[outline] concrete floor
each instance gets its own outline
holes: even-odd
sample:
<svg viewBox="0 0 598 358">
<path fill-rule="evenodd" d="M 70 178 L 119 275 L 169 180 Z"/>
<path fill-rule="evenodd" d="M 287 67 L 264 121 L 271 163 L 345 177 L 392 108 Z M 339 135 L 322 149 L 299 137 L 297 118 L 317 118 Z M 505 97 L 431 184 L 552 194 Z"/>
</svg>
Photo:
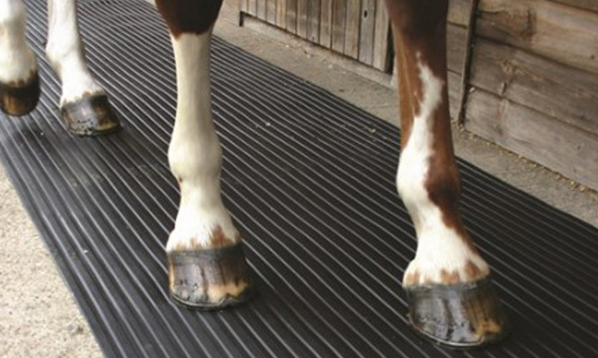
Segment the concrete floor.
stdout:
<svg viewBox="0 0 598 358">
<path fill-rule="evenodd" d="M 12 358 L 42 356 L 46 358 L 71 357 L 95 358 L 103 356 L 92 334 L 60 277 L 47 249 L 26 214 L 6 176 L 0 169 L 0 283 L 3 288 L 0 292 L 0 357 Z M 367 80 L 344 67 L 356 68 L 349 61 L 337 57 L 321 56 L 323 52 L 313 46 L 277 33 L 264 35 L 264 26 L 250 24 L 245 28 L 238 28 L 234 3 L 227 2 L 215 30 L 215 34 L 233 44 L 328 90 L 338 96 L 392 123 L 396 123 L 397 111 L 395 91 L 382 84 L 388 78 L 374 75 L 378 82 Z M 458 155 L 496 176 L 554 206 L 598 227 L 598 193 L 576 184 L 552 172 L 465 132 L 454 130 L 454 136 Z M 369 70 L 359 67 L 358 72 L 372 74 Z"/>
</svg>

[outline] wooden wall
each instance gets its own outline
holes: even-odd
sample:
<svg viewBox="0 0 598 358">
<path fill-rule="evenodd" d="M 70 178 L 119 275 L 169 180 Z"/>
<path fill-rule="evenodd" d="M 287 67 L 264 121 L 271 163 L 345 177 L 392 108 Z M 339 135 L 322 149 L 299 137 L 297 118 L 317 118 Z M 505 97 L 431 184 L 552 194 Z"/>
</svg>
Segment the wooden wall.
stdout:
<svg viewBox="0 0 598 358">
<path fill-rule="evenodd" d="M 241 11 L 305 39 L 383 71 L 387 71 L 390 67 L 391 61 L 390 54 L 392 49 L 389 45 L 390 35 L 389 19 L 384 7 L 384 0 L 241 0 Z"/>
<path fill-rule="evenodd" d="M 465 128 L 585 185 L 598 190 L 598 0 L 481 0 L 478 9 L 472 65 L 469 78 L 464 122 Z"/>
<path fill-rule="evenodd" d="M 240 0 L 241 11 L 300 37 L 385 72 L 391 72 L 394 62 L 390 24 L 383 0 Z M 463 67 L 467 49 L 467 30 L 469 25 L 472 2 L 468 0 L 450 0 L 448 34 L 448 45 L 449 91 L 451 98 L 451 113 L 455 117 L 460 106 Z"/>
<path fill-rule="evenodd" d="M 467 36 L 470 23 L 470 16 L 472 9 L 472 0 L 450 0 L 449 5 L 447 32 L 447 52 L 448 83 L 450 102 L 450 107 L 451 117 L 455 118 L 458 114 L 461 102 L 462 90 L 462 79 L 468 47 L 468 41 Z"/>
<path fill-rule="evenodd" d="M 598 0 L 450 0 L 447 37 L 448 45 L 448 79 L 451 117 L 461 120 L 466 129 L 594 189 L 598 189 Z M 303 38 L 383 71 L 391 71 L 393 62 L 389 20 L 381 0 L 241 0 L 241 11 Z"/>
</svg>

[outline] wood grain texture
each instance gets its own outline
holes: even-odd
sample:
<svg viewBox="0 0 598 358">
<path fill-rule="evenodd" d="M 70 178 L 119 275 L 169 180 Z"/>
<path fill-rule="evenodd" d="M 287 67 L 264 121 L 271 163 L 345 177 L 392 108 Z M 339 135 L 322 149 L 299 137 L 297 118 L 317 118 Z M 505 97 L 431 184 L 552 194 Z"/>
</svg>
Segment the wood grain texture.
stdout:
<svg viewBox="0 0 598 358">
<path fill-rule="evenodd" d="M 471 72 L 472 58 L 472 54 L 475 42 L 476 13 L 480 0 L 469 0 L 469 7 L 467 10 L 468 15 L 467 22 L 467 26 L 465 26 L 465 41 L 464 39 L 465 46 L 461 69 L 461 80 L 459 100 L 459 110 L 455 117 L 454 117 L 458 126 L 463 126 L 464 115 L 466 102 L 469 91 L 468 83 Z"/>
<path fill-rule="evenodd" d="M 277 7 L 277 0 L 266 0 L 266 20 L 269 24 L 276 25 Z"/>
<path fill-rule="evenodd" d="M 564 4 L 567 5 L 578 8 L 598 12 L 598 1 L 594 0 L 549 0 L 551 1 Z"/>
<path fill-rule="evenodd" d="M 339 53 L 344 53 L 345 41 L 345 35 L 347 7 L 347 0 L 333 0 L 333 15 L 332 38 L 332 49 Z"/>
<path fill-rule="evenodd" d="M 262 20 L 266 21 L 267 11 L 267 0 L 256 0 L 256 17 L 257 17 Z"/>
<path fill-rule="evenodd" d="M 467 29 L 458 25 L 448 24 L 447 29 L 447 63 L 448 69 L 456 73 L 461 74 L 463 70 L 463 63 L 466 57 L 467 43 Z"/>
<path fill-rule="evenodd" d="M 254 16 L 257 16 L 257 0 L 247 0 L 247 13 Z"/>
<path fill-rule="evenodd" d="M 374 41 L 377 4 L 377 0 L 362 0 L 360 25 L 359 44 L 358 53 L 359 51 L 359 61 L 366 64 L 371 65 L 373 62 Z"/>
<path fill-rule="evenodd" d="M 376 7 L 376 13 L 374 35 L 373 59 L 372 66 L 379 70 L 386 72 L 389 70 L 391 63 L 391 59 L 390 42 L 392 38 L 390 26 L 390 21 L 384 0 L 377 0 Z"/>
<path fill-rule="evenodd" d="M 277 0 L 276 19 L 276 26 L 283 29 L 286 29 L 286 21 L 287 17 L 286 16 L 287 8 L 286 3 L 287 5 L 287 0 Z"/>
<path fill-rule="evenodd" d="M 286 0 L 286 30 L 294 34 L 298 33 L 297 32 L 297 0 Z"/>
<path fill-rule="evenodd" d="M 297 0 L 297 30 L 296 34 L 303 38 L 307 38 L 308 11 L 308 0 Z"/>
<path fill-rule="evenodd" d="M 515 48 L 488 40 L 479 40 L 475 48 L 471 82 L 473 86 L 481 88 L 489 92 L 526 106 L 544 114 L 578 128 L 598 135 L 598 75 L 592 74 L 548 60 Z"/>
<path fill-rule="evenodd" d="M 447 74 L 448 83 L 449 105 L 449 110 L 451 119 L 455 119 L 459 111 L 460 107 L 461 80 L 461 75 L 456 73 L 449 70 Z"/>
<path fill-rule="evenodd" d="M 333 16 L 333 0 L 321 0 L 320 31 L 319 44 L 324 47 L 331 48 L 332 44 L 332 38 Z"/>
<path fill-rule="evenodd" d="M 344 54 L 350 57 L 357 59 L 359 55 L 359 38 L 361 14 L 361 0 L 347 0 L 346 24 L 345 31 L 345 41 Z"/>
<path fill-rule="evenodd" d="M 592 134 L 521 105 L 479 89 L 469 95 L 467 108 L 465 126 L 469 130 L 506 148 L 524 156 L 587 186 L 598 190 L 598 136 Z"/>
<path fill-rule="evenodd" d="M 577 68 L 593 73 L 598 73 L 598 13 L 579 9 L 548 1 L 526 0 L 481 0 L 479 10 L 480 16 L 477 22 L 477 33 L 481 36 L 505 43 Z"/>
<path fill-rule="evenodd" d="M 448 18 L 447 19 L 449 23 L 466 27 L 469 25 L 470 18 L 469 13 L 472 2 L 472 0 L 449 0 Z"/>
<path fill-rule="evenodd" d="M 321 12 L 321 0 L 308 0 L 308 7 L 307 30 L 307 39 L 311 42 L 315 43 L 319 43 L 320 32 Z"/>
</svg>

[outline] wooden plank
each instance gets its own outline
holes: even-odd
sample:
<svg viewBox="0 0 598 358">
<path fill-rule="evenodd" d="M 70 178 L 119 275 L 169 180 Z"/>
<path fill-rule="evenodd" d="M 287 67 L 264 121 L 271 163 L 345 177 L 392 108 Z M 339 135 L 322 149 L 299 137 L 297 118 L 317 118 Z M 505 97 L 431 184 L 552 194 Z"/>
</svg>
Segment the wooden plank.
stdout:
<svg viewBox="0 0 598 358">
<path fill-rule="evenodd" d="M 347 0 L 333 0 L 333 16 L 332 39 L 332 49 L 339 53 L 344 53 L 345 39 L 346 18 L 347 8 Z"/>
<path fill-rule="evenodd" d="M 345 33 L 345 43 L 344 54 L 350 57 L 357 59 L 359 54 L 359 34 L 360 30 L 361 10 L 361 0 L 347 0 L 347 15 Z"/>
<path fill-rule="evenodd" d="M 468 24 L 466 28 L 466 33 L 464 42 L 465 46 L 462 63 L 460 92 L 459 99 L 459 111 L 456 115 L 455 119 L 458 126 L 463 126 L 463 122 L 467 97 L 469 89 L 468 86 L 471 66 L 475 35 L 475 29 L 476 9 L 478 8 L 479 0 L 471 0 L 470 5 L 467 11 L 469 15 L 468 20 Z"/>
<path fill-rule="evenodd" d="M 461 82 L 461 75 L 453 72 L 448 70 L 447 75 L 448 85 L 449 103 L 450 118 L 455 119 L 459 112 L 460 106 Z"/>
<path fill-rule="evenodd" d="M 390 21 L 384 0 L 377 0 L 374 36 L 373 57 L 372 66 L 379 70 L 386 72 L 390 69 L 390 57 L 389 45 L 391 38 Z"/>
<path fill-rule="evenodd" d="M 257 0 L 247 0 L 247 13 L 253 16 L 257 16 Z"/>
<path fill-rule="evenodd" d="M 276 25 L 277 0 L 266 0 L 266 18 L 265 20 L 269 23 L 273 25 Z"/>
<path fill-rule="evenodd" d="M 481 0 L 479 8 L 480 15 L 476 28 L 478 34 L 543 56 L 568 65 L 593 73 L 598 73 L 598 13 L 579 9 L 548 1 L 526 0 Z"/>
<path fill-rule="evenodd" d="M 598 75 L 591 74 L 557 63 L 542 58 L 512 47 L 487 40 L 480 39 L 477 43 L 475 48 L 471 79 L 471 84 L 496 95 L 507 98 L 512 101 L 526 106 L 578 128 L 598 135 Z"/>
<path fill-rule="evenodd" d="M 448 24 L 447 29 L 447 65 L 450 70 L 456 73 L 461 74 L 466 56 L 467 46 L 467 29 L 463 27 L 451 24 Z"/>
<path fill-rule="evenodd" d="M 320 32 L 319 43 L 322 47 L 331 48 L 332 44 L 333 13 L 333 0 L 321 0 Z"/>
<path fill-rule="evenodd" d="M 297 0 L 287 0 L 286 13 L 286 30 L 294 34 L 296 34 L 297 30 Z"/>
<path fill-rule="evenodd" d="M 283 29 L 286 29 L 287 25 L 286 24 L 286 16 L 287 10 L 286 3 L 287 5 L 287 0 L 277 0 L 276 22 L 276 26 Z"/>
<path fill-rule="evenodd" d="M 297 30 L 296 34 L 303 38 L 307 38 L 307 33 L 308 11 L 308 0 L 297 0 Z"/>
<path fill-rule="evenodd" d="M 359 38 L 359 45 L 358 49 L 359 57 L 359 61 L 368 65 L 372 65 L 373 61 L 375 25 L 376 15 L 377 8 L 376 10 L 377 0 L 362 0 L 361 7 L 361 18 Z"/>
<path fill-rule="evenodd" d="M 262 20 L 266 20 L 266 16 L 267 10 L 266 12 L 267 4 L 267 0 L 256 0 L 257 2 L 257 10 L 256 17 Z"/>
<path fill-rule="evenodd" d="M 320 31 L 320 24 L 321 18 L 320 20 L 321 5 L 320 0 L 308 0 L 308 12 L 307 35 L 307 39 L 312 42 L 319 43 Z"/>
<path fill-rule="evenodd" d="M 468 27 L 470 19 L 470 13 L 469 13 L 472 1 L 473 0 L 449 0 L 448 18 L 448 22 L 452 24 Z"/>
<path fill-rule="evenodd" d="M 467 129 L 504 147 L 541 164 L 587 186 L 598 190 L 598 136 L 592 134 L 528 108 L 478 89 L 469 95 L 465 123 Z"/>
<path fill-rule="evenodd" d="M 593 11 L 598 12 L 598 1 L 594 0 L 549 0 L 555 2 L 556 2 L 575 7 L 582 9 L 584 9 Z"/>
</svg>

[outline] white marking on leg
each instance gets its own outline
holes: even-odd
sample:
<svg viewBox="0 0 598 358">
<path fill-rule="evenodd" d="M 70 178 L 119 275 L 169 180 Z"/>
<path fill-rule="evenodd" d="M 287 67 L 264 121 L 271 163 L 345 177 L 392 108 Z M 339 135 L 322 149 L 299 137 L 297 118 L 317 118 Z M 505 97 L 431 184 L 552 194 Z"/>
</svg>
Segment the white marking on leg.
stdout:
<svg viewBox="0 0 598 358">
<path fill-rule="evenodd" d="M 458 273 L 460 281 L 467 281 L 466 269 L 469 262 L 473 263 L 480 271 L 485 272 L 488 268 L 484 260 L 470 249 L 467 243 L 456 231 L 445 224 L 441 210 L 431 201 L 425 185 L 430 168 L 430 159 L 433 154 L 433 135 L 432 130 L 433 116 L 441 104 L 442 98 L 443 81 L 435 76 L 427 65 L 418 63 L 423 96 L 419 112 L 414 119 L 411 133 L 406 145 L 401 154 L 397 177 L 397 184 L 398 190 L 413 220 L 418 240 L 418 244 L 415 257 L 406 270 L 404 278 L 404 286 L 407 277 L 413 274 L 416 279 L 410 284 L 437 283 L 442 283 L 442 273 L 449 274 Z"/>
<path fill-rule="evenodd" d="M 26 42 L 25 32 L 26 26 L 26 13 L 25 8 L 21 0 L 0 0 L 0 82 L 8 84 L 28 81 L 38 68 L 36 57 Z"/>
<path fill-rule="evenodd" d="M 176 64 L 178 97 L 176 120 L 169 149 L 169 161 L 172 172 L 180 182 L 181 192 L 181 202 L 174 229 L 167 244 L 167 251 L 212 246 L 213 235 L 220 230 L 224 240 L 230 243 L 236 242 L 239 236 L 226 209 L 222 203 L 220 187 L 221 149 L 212 119 L 209 66 L 211 34 L 211 30 L 203 34 L 182 34 L 177 38 L 172 38 Z"/>
<path fill-rule="evenodd" d="M 61 80 L 62 86 L 61 106 L 68 102 L 71 103 L 81 99 L 84 95 L 95 94 L 100 94 L 104 91 L 97 83 L 90 73 L 85 59 L 83 45 L 79 34 L 75 0 L 48 0 L 48 15 L 49 31 L 48 40 L 46 48 L 46 54 L 49 61 Z"/>
</svg>

